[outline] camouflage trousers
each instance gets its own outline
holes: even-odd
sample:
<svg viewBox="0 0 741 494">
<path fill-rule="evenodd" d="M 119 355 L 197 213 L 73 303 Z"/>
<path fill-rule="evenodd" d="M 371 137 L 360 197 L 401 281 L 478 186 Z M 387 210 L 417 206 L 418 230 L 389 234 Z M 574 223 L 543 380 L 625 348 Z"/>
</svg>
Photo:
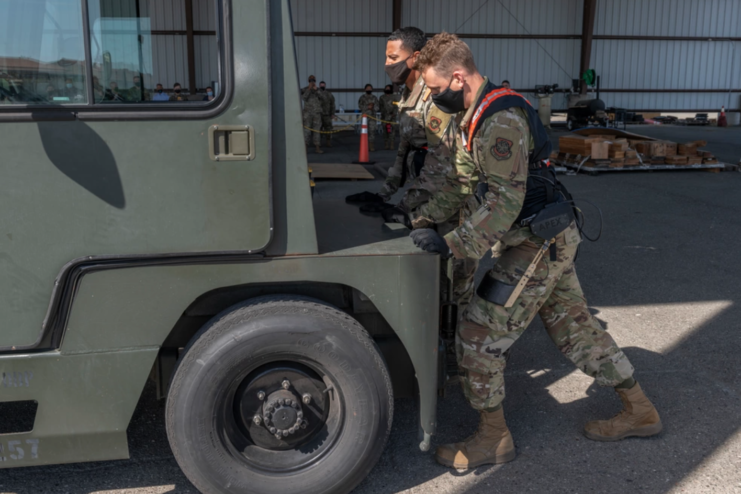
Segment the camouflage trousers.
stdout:
<svg viewBox="0 0 741 494">
<path fill-rule="evenodd" d="M 504 387 L 505 353 L 523 333 L 538 312 L 548 334 L 560 351 L 582 371 L 604 386 L 615 386 L 633 375 L 633 367 L 623 352 L 590 312 L 576 274 L 574 263 L 578 242 L 567 244 L 563 233 L 556 238 L 557 260 L 552 262 L 548 253 L 540 260 L 533 276 L 513 306 L 506 308 L 484 300 L 475 295 L 460 319 L 456 335 L 456 355 L 462 375 L 463 393 L 476 410 L 493 408 L 501 403 L 505 395 Z M 501 246 L 499 261 L 487 275 L 508 284 L 517 284 L 543 242 L 536 237 L 525 235 L 518 244 Z"/>
<path fill-rule="evenodd" d="M 322 125 L 321 126 L 321 130 L 324 132 L 332 132 L 333 128 L 332 115 L 322 115 L 321 118 Z M 331 143 L 332 133 L 322 134 L 328 144 Z"/>
<path fill-rule="evenodd" d="M 310 136 L 315 146 L 320 146 L 320 133 L 311 131 L 310 129 L 318 131 L 322 128 L 322 121 L 320 113 L 303 112 L 303 120 L 305 143 L 308 147 L 310 143 Z"/>
<path fill-rule="evenodd" d="M 375 141 L 377 132 L 377 121 L 373 119 L 369 118 L 368 117 L 367 123 L 368 121 L 368 139 L 369 145 L 376 142 Z"/>
<path fill-rule="evenodd" d="M 449 279 L 452 275 L 452 299 L 457 305 L 458 315 L 463 313 L 473 297 L 475 288 L 474 277 L 480 261 L 466 257 L 465 259 L 451 259 L 453 265 L 449 268 L 446 261 L 441 262 L 441 280 Z M 459 216 L 456 215 L 444 223 L 437 225 L 437 230 L 440 235 L 445 235 L 459 226 Z M 446 295 L 448 290 L 447 286 L 444 286 L 443 300 L 447 299 Z"/>
</svg>

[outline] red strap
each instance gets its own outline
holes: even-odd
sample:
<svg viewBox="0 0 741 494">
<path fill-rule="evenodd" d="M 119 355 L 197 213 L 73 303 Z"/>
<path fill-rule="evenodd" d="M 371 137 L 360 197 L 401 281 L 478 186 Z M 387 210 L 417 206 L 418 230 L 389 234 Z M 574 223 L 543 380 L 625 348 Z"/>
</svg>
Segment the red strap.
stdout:
<svg viewBox="0 0 741 494">
<path fill-rule="evenodd" d="M 477 109 L 468 128 L 469 130 L 476 129 L 479 120 L 489 106 L 498 99 L 504 96 L 518 96 L 524 99 L 529 104 L 532 106 L 529 101 L 520 94 L 510 89 L 500 88 L 492 91 L 486 95 Z M 467 147 L 468 151 L 470 152 L 472 148 L 472 142 L 473 136 L 469 133 Z"/>
</svg>

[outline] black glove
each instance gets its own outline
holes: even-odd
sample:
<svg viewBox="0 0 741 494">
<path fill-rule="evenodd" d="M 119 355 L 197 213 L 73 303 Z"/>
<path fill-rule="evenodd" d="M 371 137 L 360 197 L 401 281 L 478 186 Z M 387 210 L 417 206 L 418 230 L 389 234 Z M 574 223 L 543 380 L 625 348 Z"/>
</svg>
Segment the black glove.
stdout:
<svg viewBox="0 0 741 494">
<path fill-rule="evenodd" d="M 382 216 L 385 222 L 390 223 L 398 223 L 402 224 L 411 230 L 412 226 L 411 221 L 407 213 L 397 206 L 382 212 Z"/>
<path fill-rule="evenodd" d="M 443 260 L 452 257 L 452 251 L 443 237 L 442 237 L 433 229 L 424 228 L 422 229 L 413 230 L 410 234 L 416 246 L 428 252 L 441 254 L 440 255 Z"/>
<path fill-rule="evenodd" d="M 359 209 L 361 213 L 381 213 L 387 210 L 394 208 L 394 206 L 390 204 L 386 203 L 371 203 L 362 205 Z"/>
<path fill-rule="evenodd" d="M 346 203 L 381 203 L 385 202 L 383 198 L 380 195 L 366 191 L 356 194 L 350 195 L 346 197 Z"/>
</svg>

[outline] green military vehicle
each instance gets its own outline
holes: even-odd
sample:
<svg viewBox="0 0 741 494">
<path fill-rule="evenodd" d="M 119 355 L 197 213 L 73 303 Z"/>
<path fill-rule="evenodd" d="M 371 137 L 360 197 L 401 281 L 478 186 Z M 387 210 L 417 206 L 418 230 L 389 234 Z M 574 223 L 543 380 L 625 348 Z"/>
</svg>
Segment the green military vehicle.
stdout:
<svg viewBox="0 0 741 494">
<path fill-rule="evenodd" d="M 377 462 L 391 428 L 394 396 L 418 396 L 420 416 L 420 448 L 425 451 L 435 430 L 439 363 L 439 258 L 417 250 L 405 233 L 382 228 L 377 218 L 365 218 L 340 198 L 312 198 L 303 135 L 289 2 L 266 0 L 6 0 L 0 3 L 0 310 L 0 412 L 13 420 L 1 420 L 0 468 L 128 458 L 127 425 L 149 378 L 166 404 L 166 429 L 176 459 L 192 483 L 204 493 L 347 492 L 363 479 Z"/>
</svg>

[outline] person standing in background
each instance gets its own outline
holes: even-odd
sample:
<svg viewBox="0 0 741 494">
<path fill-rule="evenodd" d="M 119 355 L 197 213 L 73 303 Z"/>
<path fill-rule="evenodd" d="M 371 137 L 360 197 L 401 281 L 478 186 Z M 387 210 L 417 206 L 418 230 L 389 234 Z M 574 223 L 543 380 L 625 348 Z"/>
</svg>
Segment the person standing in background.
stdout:
<svg viewBox="0 0 741 494">
<path fill-rule="evenodd" d="M 377 129 L 375 120 L 377 113 L 380 109 L 380 104 L 378 98 L 372 94 L 373 90 L 373 86 L 370 84 L 365 84 L 365 94 L 360 97 L 358 103 L 361 113 L 374 117 L 368 119 L 368 127 L 369 151 L 375 151 L 375 136 Z"/>
<path fill-rule="evenodd" d="M 399 95 L 393 93 L 393 88 L 390 84 L 385 86 L 384 91 L 384 95 L 380 96 L 381 119 L 385 121 L 381 124 L 384 131 L 384 149 L 390 150 L 394 150 L 394 136 L 396 129 L 396 125 L 387 122 L 396 122 L 398 114 L 398 109 L 397 105 L 399 100 Z"/>
<path fill-rule="evenodd" d="M 309 85 L 303 89 L 301 97 L 304 103 L 303 112 L 303 116 L 304 134 L 306 146 L 309 147 L 309 142 L 310 134 L 313 134 L 312 140 L 317 154 L 324 154 L 320 147 L 320 136 L 319 132 L 322 125 L 322 103 L 317 85 L 315 76 L 309 75 Z"/>
<path fill-rule="evenodd" d="M 158 83 L 156 86 L 155 93 L 153 96 L 152 100 L 155 101 L 161 102 L 165 101 L 169 101 L 170 98 L 168 94 L 164 92 L 164 89 L 162 84 Z"/>
<path fill-rule="evenodd" d="M 180 84 L 176 82 L 173 87 L 173 94 L 169 97 L 169 101 L 187 101 L 187 96 L 185 96 L 183 92 Z"/>
<path fill-rule="evenodd" d="M 333 128 L 333 124 L 332 122 L 335 117 L 336 108 L 335 103 L 335 99 L 332 93 L 326 89 L 326 85 L 325 81 L 320 81 L 320 90 L 319 94 L 322 104 L 322 112 L 321 117 L 322 123 L 321 130 L 329 133 L 325 134 L 326 138 L 326 147 L 331 147 L 331 139 Z"/>
<path fill-rule="evenodd" d="M 135 102 L 146 101 L 150 99 L 150 95 L 148 91 L 143 87 L 140 76 L 137 75 L 133 77 L 133 86 L 128 90 L 129 100 Z"/>
<path fill-rule="evenodd" d="M 503 80 L 501 83 L 501 87 L 505 88 L 506 89 L 510 89 L 510 82 L 507 80 Z"/>
</svg>

